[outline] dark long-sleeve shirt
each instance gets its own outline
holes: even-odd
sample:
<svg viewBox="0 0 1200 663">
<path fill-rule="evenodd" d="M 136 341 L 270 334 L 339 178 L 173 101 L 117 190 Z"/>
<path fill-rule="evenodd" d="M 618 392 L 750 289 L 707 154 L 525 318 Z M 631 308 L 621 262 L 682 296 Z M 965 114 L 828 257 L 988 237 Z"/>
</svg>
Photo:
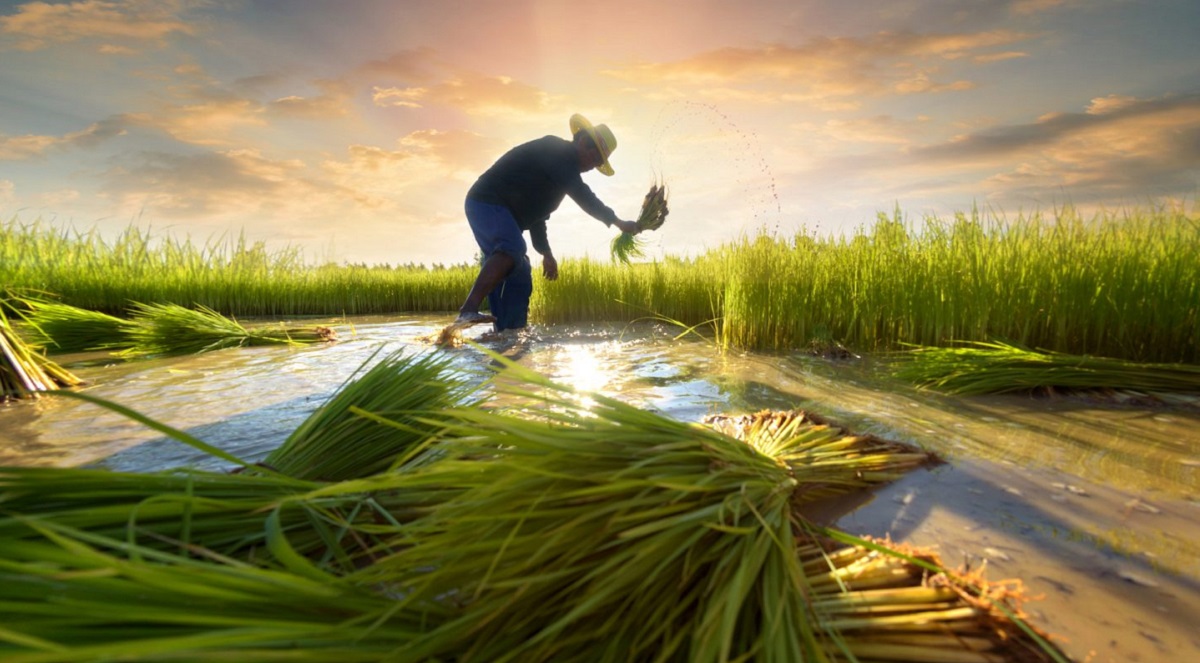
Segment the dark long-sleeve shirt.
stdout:
<svg viewBox="0 0 1200 663">
<path fill-rule="evenodd" d="M 568 195 L 589 215 L 609 225 L 620 218 L 600 200 L 581 178 L 578 155 L 572 142 L 555 136 L 546 136 L 515 147 L 502 156 L 486 171 L 482 174 L 468 192 L 467 197 L 480 202 L 505 206 L 511 211 L 521 229 L 529 231 L 533 247 L 542 255 L 551 253 L 547 238 L 546 221 Z"/>
</svg>

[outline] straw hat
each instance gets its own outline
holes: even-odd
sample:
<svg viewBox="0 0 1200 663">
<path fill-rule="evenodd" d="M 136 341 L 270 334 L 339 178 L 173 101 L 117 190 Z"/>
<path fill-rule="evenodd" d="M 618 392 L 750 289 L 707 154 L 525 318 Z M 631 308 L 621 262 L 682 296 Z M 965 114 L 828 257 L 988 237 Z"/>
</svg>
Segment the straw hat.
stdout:
<svg viewBox="0 0 1200 663">
<path fill-rule="evenodd" d="M 607 176 L 611 176 L 615 173 L 608 161 L 608 157 L 616 148 L 617 142 L 611 130 L 604 124 L 594 126 L 580 114 L 576 113 L 569 118 L 570 129 L 572 134 L 582 130 L 590 136 L 600 152 L 603 161 L 596 169 Z"/>
</svg>

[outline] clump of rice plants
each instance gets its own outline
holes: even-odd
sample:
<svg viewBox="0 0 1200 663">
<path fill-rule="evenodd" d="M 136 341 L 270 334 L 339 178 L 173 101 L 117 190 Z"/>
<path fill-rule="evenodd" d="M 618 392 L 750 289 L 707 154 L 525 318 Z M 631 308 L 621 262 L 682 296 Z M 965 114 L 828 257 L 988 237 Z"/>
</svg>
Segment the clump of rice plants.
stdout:
<svg viewBox="0 0 1200 663">
<path fill-rule="evenodd" d="M 191 354 L 227 348 L 263 345 L 297 345 L 335 340 L 336 336 L 330 328 L 320 326 L 310 329 L 288 329 L 280 325 L 249 329 L 205 306 L 190 309 L 174 304 L 154 304 L 134 303 L 132 319 L 135 324 L 129 329 L 130 346 L 118 354 L 127 357 L 135 357 L 157 355 Z"/>
<path fill-rule="evenodd" d="M 16 333 L 4 311 L 5 303 L 0 302 L 0 400 L 37 398 L 39 393 L 60 388 L 79 385 L 82 381 L 73 374 L 47 358 L 40 352 L 31 347 Z"/>
<path fill-rule="evenodd" d="M 662 226 L 668 213 L 667 198 L 667 193 L 664 185 L 656 183 L 650 189 L 644 198 L 636 223 L 641 232 L 656 230 Z M 645 240 L 638 235 L 623 232 L 613 239 L 610 248 L 611 254 L 614 260 L 627 264 L 634 258 L 644 257 Z"/>
<path fill-rule="evenodd" d="M 409 356 L 398 352 L 387 356 L 368 370 L 347 381 L 337 393 L 294 431 L 280 447 L 267 456 L 264 462 L 272 468 L 291 477 L 327 481 L 337 481 L 369 476 L 410 460 L 435 440 L 449 412 L 468 403 L 473 389 L 463 375 L 453 371 L 448 356 L 431 353 Z"/>
<path fill-rule="evenodd" d="M 893 369 L 894 375 L 917 385 L 953 394 L 971 395 L 1028 391 L 1081 390 L 1128 390 L 1146 392 L 1200 392 L 1200 366 L 1189 364 L 1140 363 L 1111 358 L 1070 354 L 1030 349 L 1016 345 L 994 341 L 968 343 L 958 347 L 921 347 L 899 354 Z"/>
<path fill-rule="evenodd" d="M 60 352 L 115 351 L 129 348 L 132 343 L 131 337 L 138 323 L 103 313 L 44 299 L 22 297 L 14 300 L 27 311 L 22 314 L 32 333 L 32 341 L 50 350 Z"/>
<path fill-rule="evenodd" d="M 896 651 L 911 660 L 1052 660 L 1009 656 L 1028 643 L 1014 627 L 1001 632 L 981 611 L 935 588 L 936 602 L 920 588 L 922 571 L 901 574 L 884 562 L 863 563 L 864 579 L 856 585 L 851 574 L 817 570 L 793 548 L 804 519 L 792 509 L 811 498 L 855 489 L 866 482 L 887 480 L 890 472 L 930 461 L 929 455 L 866 438 L 855 438 L 790 412 L 713 423 L 745 432 L 745 439 L 734 439 L 709 428 L 668 420 L 595 394 L 585 409 L 570 390 L 517 373 L 524 384 L 512 392 L 543 404 L 532 421 L 481 410 L 464 411 L 443 448 L 447 458 L 412 476 L 415 482 L 463 487 L 406 527 L 409 545 L 357 573 L 364 583 L 402 587 L 407 605 L 449 602 L 462 608 L 455 617 L 417 637 L 403 657 L 484 660 L 774 660 L 846 660 L 853 655 L 888 661 Z M 956 637 L 935 621 L 953 618 L 980 638 L 992 628 L 990 641 L 955 647 Z M 877 628 L 887 631 L 890 622 L 907 621 L 916 635 L 899 634 L 896 645 L 871 639 Z M 872 606 L 857 604 L 863 594 L 848 594 L 847 584 L 859 592 L 879 586 L 916 588 L 871 595 Z M 857 640 L 849 643 L 842 633 L 856 630 Z M 878 617 L 880 610 L 893 612 L 897 618 Z M 951 658 L 911 658 L 949 653 Z"/>
<path fill-rule="evenodd" d="M 431 424 L 425 438 L 438 447 L 421 464 L 322 486 L 251 466 L 242 477 L 194 473 L 150 476 L 54 469 L 0 471 L 0 564 L 6 580 L 0 584 L 0 656 L 13 661 L 75 661 L 105 659 L 364 661 L 389 660 L 735 660 L 896 660 L 1047 661 L 1016 628 L 1001 628 L 986 615 L 995 598 L 961 591 L 957 605 L 941 584 L 920 587 L 932 564 L 892 551 L 909 566 L 874 559 L 888 547 L 808 524 L 795 508 L 812 497 L 880 481 L 929 457 L 890 443 L 850 436 L 795 412 L 720 421 L 719 425 L 744 435 L 736 439 L 705 426 L 674 421 L 599 395 L 585 405 L 574 392 L 510 363 L 496 390 L 540 407 L 505 411 L 449 406 L 438 419 L 401 409 L 398 430 Z M 862 549 L 801 548 L 795 542 L 818 536 Z M 324 454 L 370 457 L 370 450 L 327 445 Z M 394 374 L 427 371 L 408 361 L 389 364 Z M 317 417 L 313 425 L 340 428 L 345 416 Z M 383 424 L 389 420 L 353 405 L 343 409 Z"/>
<path fill-rule="evenodd" d="M 184 553 L 163 551 L 46 520 L 29 518 L 20 523 L 31 535 L 0 544 L 0 624 L 0 658 L 9 663 L 80 663 L 94 661 L 230 661 L 262 663 L 284 660 L 306 663 L 370 663 L 384 660 L 446 616 L 435 605 L 411 610 L 384 592 L 342 581 L 311 566 L 295 569 L 261 568 L 199 549 Z"/>
</svg>

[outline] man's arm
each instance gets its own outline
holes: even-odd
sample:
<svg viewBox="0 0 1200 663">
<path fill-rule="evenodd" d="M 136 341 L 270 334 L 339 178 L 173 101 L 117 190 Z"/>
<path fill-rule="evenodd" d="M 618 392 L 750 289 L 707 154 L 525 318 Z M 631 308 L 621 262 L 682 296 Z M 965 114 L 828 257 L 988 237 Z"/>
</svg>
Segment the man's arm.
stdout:
<svg viewBox="0 0 1200 663">
<path fill-rule="evenodd" d="M 546 220 L 542 220 L 535 223 L 530 229 L 531 245 L 543 257 L 542 264 L 544 274 L 547 279 L 552 281 L 557 279 L 558 275 L 558 267 L 556 259 L 552 253 L 551 249 L 548 242 Z"/>
</svg>

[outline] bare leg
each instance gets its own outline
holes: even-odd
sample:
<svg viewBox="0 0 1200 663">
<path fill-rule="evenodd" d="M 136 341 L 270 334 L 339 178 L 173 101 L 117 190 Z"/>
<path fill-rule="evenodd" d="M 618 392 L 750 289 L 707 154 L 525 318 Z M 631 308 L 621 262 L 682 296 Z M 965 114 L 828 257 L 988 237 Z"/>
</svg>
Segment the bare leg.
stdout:
<svg viewBox="0 0 1200 663">
<path fill-rule="evenodd" d="M 505 253 L 497 252 L 487 258 L 482 266 L 479 274 L 465 302 L 459 312 L 478 312 L 483 299 L 498 285 L 515 265 L 514 258 Z"/>
</svg>

